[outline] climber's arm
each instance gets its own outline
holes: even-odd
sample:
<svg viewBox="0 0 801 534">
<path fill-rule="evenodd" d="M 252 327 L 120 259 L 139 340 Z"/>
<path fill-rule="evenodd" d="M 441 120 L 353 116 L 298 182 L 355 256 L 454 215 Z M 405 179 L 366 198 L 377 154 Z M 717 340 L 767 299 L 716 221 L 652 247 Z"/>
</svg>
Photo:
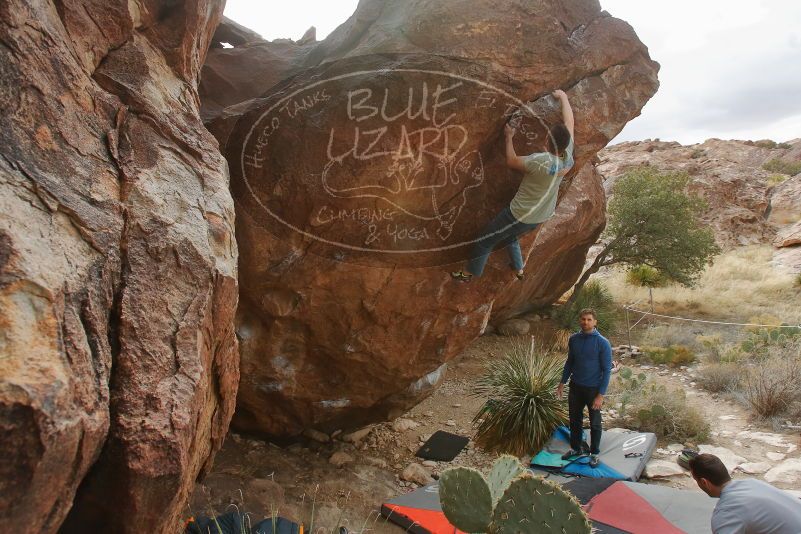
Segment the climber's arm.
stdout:
<svg viewBox="0 0 801 534">
<path fill-rule="evenodd" d="M 565 125 L 570 133 L 572 139 L 574 136 L 574 118 L 572 108 L 565 92 L 560 89 L 558 89 L 551 94 L 560 101 L 563 119 Z"/>
<path fill-rule="evenodd" d="M 507 166 L 513 169 L 525 172 L 526 168 L 523 159 L 516 154 L 513 143 L 513 138 L 515 131 L 509 124 L 506 124 L 504 130 L 505 133 L 506 159 Z"/>
</svg>

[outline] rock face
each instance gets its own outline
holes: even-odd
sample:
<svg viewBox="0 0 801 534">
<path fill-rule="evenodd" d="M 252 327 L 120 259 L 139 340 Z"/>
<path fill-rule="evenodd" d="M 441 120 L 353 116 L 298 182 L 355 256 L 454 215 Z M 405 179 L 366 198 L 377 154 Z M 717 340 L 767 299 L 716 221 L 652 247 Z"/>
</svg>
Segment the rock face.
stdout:
<svg viewBox="0 0 801 534">
<path fill-rule="evenodd" d="M 726 248 L 759 243 L 770 243 L 779 230 L 798 221 L 801 216 L 801 176 L 787 177 L 762 169 L 763 164 L 773 159 L 791 160 L 801 149 L 801 141 L 797 141 L 788 148 L 764 148 L 747 141 L 724 141 L 717 139 L 710 139 L 701 144 L 684 146 L 676 142 L 647 141 L 622 143 L 606 148 L 601 152 L 598 170 L 605 178 L 605 188 L 610 192 L 616 178 L 632 167 L 647 164 L 666 170 L 686 171 L 691 177 L 689 190 L 704 198 L 709 206 L 704 219 L 714 230 L 719 244 Z M 777 185 L 773 181 L 777 177 L 785 180 Z"/>
<path fill-rule="evenodd" d="M 771 198 L 771 208 L 769 216 L 770 221 L 779 226 L 788 225 L 801 220 L 801 175 L 796 175 L 775 186 Z M 801 140 L 797 144 L 801 150 Z"/>
<path fill-rule="evenodd" d="M 0 3 L 0 275 L 0 457 L 0 532 L 176 532 L 193 482 L 211 462 L 224 437 L 234 409 L 239 374 L 233 322 L 238 296 L 233 204 L 228 189 L 226 163 L 200 121 L 195 83 L 213 30 L 221 15 L 223 1 L 7 1 Z"/>
<path fill-rule="evenodd" d="M 778 248 L 801 245 L 801 220 L 793 225 L 787 226 L 778 232 L 773 243 Z"/>
<path fill-rule="evenodd" d="M 796 488 L 801 480 L 801 458 L 792 458 L 786 460 L 769 470 L 764 476 L 765 480 L 773 484 L 780 484 L 785 485 L 790 488 Z"/>
<path fill-rule="evenodd" d="M 721 447 L 705 444 L 703 444 L 698 447 L 699 452 L 705 454 L 712 454 L 718 457 L 731 474 L 740 464 L 747 463 L 746 459 L 738 455 L 728 448 Z"/>
<path fill-rule="evenodd" d="M 606 14 L 595 1 L 529 4 L 467 0 L 448 2 L 365 0 L 350 19 L 323 41 L 252 41 L 237 48 L 210 50 L 202 84 L 203 111 L 229 162 L 237 214 L 241 294 L 237 328 L 242 346 L 242 379 L 235 423 L 240 429 L 271 435 L 295 435 L 310 427 L 329 432 L 396 415 L 431 390 L 451 360 L 482 332 L 496 309 L 500 321 L 534 302 L 552 302 L 572 283 L 604 221 L 603 191 L 591 164 L 596 152 L 621 130 L 655 92 L 657 67 L 629 25 Z M 525 283 L 514 278 L 503 251 L 492 258 L 482 278 L 465 285 L 452 282 L 447 272 L 460 266 L 479 230 L 511 200 L 521 177 L 504 165 L 502 129 L 510 113 L 519 124 L 515 144 L 520 155 L 542 150 L 547 126 L 560 117 L 551 90 L 565 88 L 576 112 L 576 166 L 563 182 L 562 200 L 554 220 L 523 240 L 524 255 L 532 254 Z"/>
<path fill-rule="evenodd" d="M 646 466 L 643 475 L 646 478 L 651 479 L 666 478 L 674 476 L 687 476 L 687 472 L 674 462 L 661 459 L 651 459 Z"/>
</svg>

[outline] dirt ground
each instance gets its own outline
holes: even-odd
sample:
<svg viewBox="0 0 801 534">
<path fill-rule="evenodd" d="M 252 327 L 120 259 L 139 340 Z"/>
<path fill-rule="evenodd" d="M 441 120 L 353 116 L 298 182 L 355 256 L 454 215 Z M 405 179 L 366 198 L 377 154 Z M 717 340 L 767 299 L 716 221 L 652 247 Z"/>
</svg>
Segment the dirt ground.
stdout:
<svg viewBox="0 0 801 534">
<path fill-rule="evenodd" d="M 471 420 L 484 400 L 471 396 L 472 384 L 482 373 L 486 362 L 501 355 L 514 339 L 491 334 L 479 338 L 451 365 L 443 383 L 433 394 L 402 416 L 403 421 L 374 425 L 369 434 L 358 443 L 347 443 L 338 439 L 325 443 L 308 440 L 285 448 L 231 433 L 216 460 L 213 472 L 197 485 L 192 501 L 192 514 L 223 513 L 232 505 L 252 515 L 254 522 L 274 513 L 310 524 L 314 502 L 314 532 L 330 532 L 340 523 L 353 532 L 398 533 L 403 531 L 377 515 L 381 504 L 394 496 L 417 488 L 419 484 L 401 479 L 401 474 L 410 463 L 423 463 L 414 455 L 422 442 L 438 429 L 471 437 Z M 637 372 L 644 372 L 670 387 L 685 389 L 689 402 L 701 409 L 712 428 L 710 444 L 728 449 L 752 463 L 777 461 L 767 460 L 767 453 L 784 454 L 787 458 L 800 456 L 798 431 L 777 435 L 770 429 L 751 420 L 747 410 L 723 397 L 710 394 L 694 386 L 693 368 L 679 369 L 642 365 L 629 359 L 623 362 Z M 423 469 L 434 477 L 448 467 L 462 464 L 487 471 L 495 456 L 484 452 L 471 443 L 453 462 L 427 462 Z M 685 473 L 664 479 L 644 481 L 697 490 L 693 479 Z M 677 444 L 660 443 L 655 457 L 675 462 Z M 538 338 L 549 338 L 547 324 L 532 323 Z M 614 407 L 615 395 L 609 395 L 606 408 Z M 605 426 L 609 428 L 611 417 L 606 413 Z M 345 462 L 342 466 L 333 465 L 330 460 Z M 624 341 L 612 338 L 613 346 Z M 735 477 L 749 476 L 736 471 Z M 799 489 L 780 484 L 785 489 Z"/>
</svg>

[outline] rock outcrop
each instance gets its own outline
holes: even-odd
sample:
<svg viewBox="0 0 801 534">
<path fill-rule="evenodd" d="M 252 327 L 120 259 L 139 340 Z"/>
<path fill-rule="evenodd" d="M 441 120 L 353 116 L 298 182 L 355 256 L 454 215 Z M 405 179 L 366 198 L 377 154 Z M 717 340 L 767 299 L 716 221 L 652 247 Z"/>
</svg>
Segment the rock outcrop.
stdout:
<svg viewBox="0 0 801 534">
<path fill-rule="evenodd" d="M 225 162 L 199 118 L 196 82 L 212 33 L 221 16 L 223 1 L 9 1 L 0 2 L 0 301 L 0 429 L 0 532 L 176 532 L 190 491 L 199 473 L 208 468 L 226 433 L 234 409 L 238 378 L 238 354 L 233 322 L 238 296 L 234 215 Z"/>
<path fill-rule="evenodd" d="M 201 95 L 205 117 L 229 162 L 237 216 L 241 295 L 238 324 L 242 356 L 242 377 L 235 424 L 244 431 L 289 437 L 311 427 L 328 433 L 394 415 L 424 396 L 440 378 L 448 362 L 483 331 L 494 310 L 506 318 L 533 302 L 551 302 L 571 285 L 604 221 L 603 193 L 591 163 L 595 155 L 642 107 L 657 89 L 657 67 L 629 25 L 602 12 L 598 1 L 526 3 L 514 1 L 458 0 L 449 2 L 362 0 L 353 16 L 323 41 L 257 41 L 211 50 L 204 68 Z M 526 256 L 534 249 L 524 284 L 513 278 L 504 253 L 492 259 L 484 277 L 465 285 L 452 282 L 448 274 L 467 256 L 479 229 L 511 199 L 520 176 L 503 165 L 502 127 L 510 114 L 520 121 L 515 145 L 521 155 L 542 150 L 546 128 L 560 117 L 550 91 L 565 89 L 576 111 L 576 166 L 564 181 L 561 204 L 553 221 L 522 242 Z"/>
<path fill-rule="evenodd" d="M 706 200 L 708 208 L 703 218 L 714 230 L 718 243 L 725 248 L 762 243 L 771 243 L 779 230 L 798 221 L 801 216 L 801 176 L 787 177 L 764 169 L 763 164 L 774 159 L 789 161 L 801 148 L 801 140 L 787 148 L 770 148 L 745 141 L 710 139 L 703 143 L 685 146 L 676 142 L 646 141 L 621 143 L 604 149 L 600 154 L 599 172 L 605 177 L 604 186 L 609 194 L 616 178 L 630 168 L 646 164 L 662 169 L 687 172 L 691 179 L 689 189 Z M 776 179 L 785 181 L 776 184 Z"/>
</svg>

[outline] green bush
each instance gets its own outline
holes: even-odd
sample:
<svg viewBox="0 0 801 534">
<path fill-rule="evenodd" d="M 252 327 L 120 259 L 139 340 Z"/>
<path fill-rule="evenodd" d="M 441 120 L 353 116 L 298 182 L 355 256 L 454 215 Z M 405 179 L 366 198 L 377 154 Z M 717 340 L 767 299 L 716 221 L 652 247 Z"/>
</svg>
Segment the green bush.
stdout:
<svg viewBox="0 0 801 534">
<path fill-rule="evenodd" d="M 630 284 L 635 286 L 651 288 L 665 286 L 665 279 L 657 269 L 644 264 L 640 264 L 629 269 L 626 276 L 626 281 Z"/>
<path fill-rule="evenodd" d="M 664 364 L 676 367 L 684 365 L 688 365 L 696 361 L 696 357 L 693 351 L 687 347 L 682 345 L 672 345 L 667 347 L 643 347 L 644 357 L 654 364 Z"/>
<path fill-rule="evenodd" d="M 710 427 L 696 408 L 688 404 L 683 390 L 668 390 L 665 386 L 659 385 L 642 373 L 635 376 L 628 367 L 620 371 L 617 386 L 620 390 L 620 413 L 624 424 L 641 431 L 652 432 L 662 439 L 682 443 L 689 441 L 698 443 L 708 439 Z"/>
<path fill-rule="evenodd" d="M 572 303 L 557 308 L 554 314 L 554 319 L 559 326 L 572 331 L 576 331 L 580 328 L 578 315 L 581 309 L 590 308 L 595 310 L 598 322 L 597 329 L 603 333 L 607 333 L 613 331 L 619 319 L 619 313 L 611 293 L 604 284 L 597 280 L 592 280 L 581 288 L 577 296 Z"/>
<path fill-rule="evenodd" d="M 801 162 L 790 162 L 775 158 L 763 164 L 762 168 L 767 171 L 780 173 L 791 176 L 801 173 Z"/>
<path fill-rule="evenodd" d="M 742 366 L 731 363 L 714 363 L 704 367 L 698 372 L 697 379 L 698 383 L 706 390 L 714 393 L 723 392 L 730 392 L 736 390 L 740 383 L 743 375 L 743 370 Z"/>
<path fill-rule="evenodd" d="M 567 404 L 556 397 L 556 389 L 561 379 L 564 360 L 562 354 L 534 348 L 531 343 L 521 341 L 514 344 L 504 356 L 490 363 L 484 375 L 478 380 L 473 395 L 487 399 L 472 421 L 477 427 L 475 441 L 487 451 L 505 452 L 519 456 L 532 453 L 540 449 L 547 442 L 555 428 L 567 421 Z"/>
<path fill-rule="evenodd" d="M 706 156 L 706 151 L 700 148 L 696 148 L 691 151 L 690 156 L 691 159 L 695 159 Z"/>
<path fill-rule="evenodd" d="M 777 144 L 776 148 L 783 149 L 788 149 L 792 147 L 792 145 L 788 143 L 784 142 Z"/>
<path fill-rule="evenodd" d="M 754 143 L 755 146 L 762 148 L 774 149 L 777 148 L 777 143 L 774 141 L 769 139 L 765 139 L 763 140 L 759 140 L 755 142 Z"/>
</svg>

